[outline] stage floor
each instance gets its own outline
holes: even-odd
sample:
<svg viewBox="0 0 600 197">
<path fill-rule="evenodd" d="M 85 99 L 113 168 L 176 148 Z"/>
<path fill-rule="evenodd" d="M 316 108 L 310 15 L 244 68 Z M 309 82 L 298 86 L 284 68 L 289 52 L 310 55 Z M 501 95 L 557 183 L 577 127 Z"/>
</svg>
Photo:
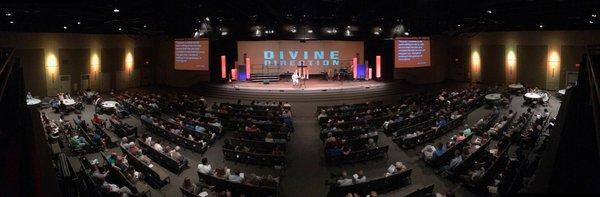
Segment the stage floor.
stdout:
<svg viewBox="0 0 600 197">
<path fill-rule="evenodd" d="M 252 90 L 285 91 L 313 91 L 336 90 L 354 90 L 370 88 L 377 88 L 385 86 L 388 83 L 370 80 L 368 81 L 329 81 L 318 79 L 310 79 L 305 81 L 304 85 L 300 87 L 294 87 L 292 83 L 288 81 L 270 82 L 270 84 L 264 84 L 261 82 L 257 82 L 237 81 L 229 83 L 222 85 L 223 88 L 237 89 L 244 90 Z"/>
</svg>

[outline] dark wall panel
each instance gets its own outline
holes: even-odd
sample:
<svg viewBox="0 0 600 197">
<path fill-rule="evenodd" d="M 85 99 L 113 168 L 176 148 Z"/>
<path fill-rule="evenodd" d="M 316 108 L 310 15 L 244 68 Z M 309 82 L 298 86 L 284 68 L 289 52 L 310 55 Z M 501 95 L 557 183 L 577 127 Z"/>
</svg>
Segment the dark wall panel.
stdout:
<svg viewBox="0 0 600 197">
<path fill-rule="evenodd" d="M 544 45 L 517 45 L 517 81 L 522 83 L 527 86 L 542 88 L 546 88 L 547 61 L 548 46 Z"/>
<path fill-rule="evenodd" d="M 562 89 L 565 88 L 566 80 L 566 73 L 569 72 L 577 72 L 578 70 L 575 65 L 576 64 L 580 63 L 582 59 L 582 55 L 586 53 L 586 47 L 581 45 L 566 45 L 561 47 L 561 71 L 559 87 Z"/>
<path fill-rule="evenodd" d="M 481 49 L 481 78 L 482 82 L 489 84 L 501 84 L 505 82 L 505 60 L 504 62 L 505 56 L 505 45 L 482 45 L 480 51 Z"/>
<path fill-rule="evenodd" d="M 77 88 L 81 88 L 81 74 L 89 74 L 90 70 L 90 49 L 59 49 L 59 63 L 60 71 L 61 75 L 71 75 L 71 84 L 72 90 L 76 90 L 74 85 L 77 84 Z"/>
<path fill-rule="evenodd" d="M 46 96 L 47 91 L 46 88 L 46 74 L 44 58 L 44 50 L 40 48 L 38 49 L 19 49 L 15 50 L 14 57 L 19 59 L 20 63 L 23 68 L 24 84 L 26 91 L 30 91 L 34 96 Z"/>
<path fill-rule="evenodd" d="M 111 89 L 116 89 L 116 73 L 124 70 L 125 50 L 124 48 L 102 48 L 101 53 L 101 72 L 104 73 L 109 73 L 110 79 L 110 85 Z"/>
<path fill-rule="evenodd" d="M 459 45 L 451 47 L 450 54 L 450 60 L 451 62 L 448 67 L 448 79 L 459 81 L 467 81 L 469 74 L 469 68 L 468 66 L 469 62 L 470 50 L 470 46 L 466 45 Z"/>
</svg>

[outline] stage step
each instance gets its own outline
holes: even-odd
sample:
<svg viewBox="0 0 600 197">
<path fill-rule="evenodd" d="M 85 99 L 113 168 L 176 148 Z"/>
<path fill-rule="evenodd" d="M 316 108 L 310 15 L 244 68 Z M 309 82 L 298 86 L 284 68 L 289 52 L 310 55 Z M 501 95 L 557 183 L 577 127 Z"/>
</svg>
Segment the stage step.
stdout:
<svg viewBox="0 0 600 197">
<path fill-rule="evenodd" d="M 267 81 L 271 82 L 278 81 L 280 80 L 280 76 L 277 74 L 251 74 L 250 78 L 252 82 L 262 82 L 266 80 Z"/>
</svg>

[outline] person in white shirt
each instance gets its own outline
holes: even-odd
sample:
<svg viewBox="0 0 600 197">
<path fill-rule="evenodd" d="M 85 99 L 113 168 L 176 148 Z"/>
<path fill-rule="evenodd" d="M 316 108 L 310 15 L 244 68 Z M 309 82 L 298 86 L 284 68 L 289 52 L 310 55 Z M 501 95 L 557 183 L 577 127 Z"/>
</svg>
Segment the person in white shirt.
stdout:
<svg viewBox="0 0 600 197">
<path fill-rule="evenodd" d="M 362 170 L 360 170 L 355 174 L 353 175 L 354 181 L 356 184 L 361 183 L 363 183 L 367 181 L 365 176 L 364 175 Z"/>
<path fill-rule="evenodd" d="M 242 183 L 244 179 L 243 174 L 242 175 L 239 171 L 235 171 L 234 173 L 229 175 L 228 177 L 229 181 L 237 183 Z"/>
<path fill-rule="evenodd" d="M 212 169 L 210 164 L 208 164 L 208 162 L 207 158 L 202 158 L 201 162 L 198 166 L 198 172 L 199 172 L 203 174 L 207 174 L 211 173 Z"/>
<path fill-rule="evenodd" d="M 353 180 L 347 177 L 347 172 L 345 171 L 343 171 L 341 176 L 337 181 L 337 182 L 339 185 L 340 186 L 346 186 L 351 185 L 353 184 Z"/>
<path fill-rule="evenodd" d="M 153 146 L 154 149 L 159 152 L 164 153 L 164 151 L 162 145 L 160 144 L 160 140 L 156 140 L 156 142 Z"/>
</svg>

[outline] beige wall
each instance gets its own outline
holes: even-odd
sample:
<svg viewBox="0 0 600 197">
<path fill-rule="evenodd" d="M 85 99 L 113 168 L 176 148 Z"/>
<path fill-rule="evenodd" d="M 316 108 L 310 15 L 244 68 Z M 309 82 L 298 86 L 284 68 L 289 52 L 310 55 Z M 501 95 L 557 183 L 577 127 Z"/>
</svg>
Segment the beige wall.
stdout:
<svg viewBox="0 0 600 197">
<path fill-rule="evenodd" d="M 471 49 L 470 53 L 465 57 L 457 57 L 463 59 L 470 60 L 468 64 L 471 78 L 475 81 L 480 81 L 486 83 L 505 83 L 519 82 L 532 86 L 553 90 L 564 88 L 565 81 L 564 78 L 567 71 L 576 71 L 575 64 L 581 60 L 581 56 L 585 51 L 585 46 L 591 44 L 600 44 L 600 31 L 525 31 L 521 32 L 496 32 L 480 33 L 471 37 L 466 37 L 452 39 L 451 44 L 453 49 L 460 50 L 466 43 Z M 514 53 L 516 58 L 514 67 L 509 67 L 507 58 L 510 51 Z M 474 52 L 478 53 L 481 60 L 480 68 L 476 68 L 472 60 Z M 494 76 L 493 72 L 505 76 Z"/>
<path fill-rule="evenodd" d="M 129 61 L 134 65 L 126 66 L 126 53 L 130 53 L 134 57 L 134 47 L 151 46 L 153 41 L 145 38 L 136 38 L 125 35 L 70 34 L 66 33 L 24 33 L 0 32 L 0 47 L 11 47 L 16 49 L 15 57 L 19 58 L 24 69 L 25 77 L 25 88 L 33 94 L 39 96 L 53 95 L 64 88 L 60 82 L 60 75 L 71 75 L 70 89 L 81 88 L 81 75 L 90 74 L 90 88 L 100 90 L 105 90 L 109 87 L 123 88 L 135 86 L 140 78 L 134 73 L 138 73 L 135 61 Z M 103 54 L 105 49 L 119 48 L 123 54 Z M 94 54 L 98 56 L 98 66 L 92 66 L 92 58 Z M 106 86 L 105 81 L 112 81 L 116 83 Z M 49 65 L 48 62 L 56 62 L 55 65 Z M 105 65 L 104 61 L 108 61 L 109 65 Z M 117 68 L 107 68 L 109 66 Z M 110 80 L 102 80 L 108 78 Z"/>
</svg>

